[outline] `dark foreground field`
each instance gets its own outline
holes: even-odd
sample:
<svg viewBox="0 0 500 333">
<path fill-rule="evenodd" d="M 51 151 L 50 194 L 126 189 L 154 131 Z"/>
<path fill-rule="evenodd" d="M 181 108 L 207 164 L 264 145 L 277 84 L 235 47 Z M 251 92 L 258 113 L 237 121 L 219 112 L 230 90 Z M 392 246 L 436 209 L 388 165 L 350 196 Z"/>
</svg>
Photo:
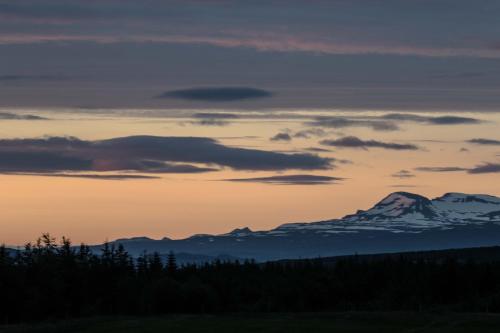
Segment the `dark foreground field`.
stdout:
<svg viewBox="0 0 500 333">
<path fill-rule="evenodd" d="M 0 333 L 61 333 L 65 332 L 86 333 L 156 333 L 163 332 L 174 333 L 178 332 L 187 333 L 215 332 L 219 333 L 230 332 L 305 332 L 310 333 L 333 332 L 437 332 L 441 333 L 454 332 L 479 332 L 483 333 L 492 332 L 500 332 L 500 315 L 474 314 L 451 314 L 447 315 L 404 313 L 344 313 L 340 314 L 288 314 L 217 316 L 197 316 L 183 315 L 145 318 L 100 318 L 53 323 L 38 324 L 33 326 L 28 325 L 5 327 L 0 327 Z"/>
</svg>

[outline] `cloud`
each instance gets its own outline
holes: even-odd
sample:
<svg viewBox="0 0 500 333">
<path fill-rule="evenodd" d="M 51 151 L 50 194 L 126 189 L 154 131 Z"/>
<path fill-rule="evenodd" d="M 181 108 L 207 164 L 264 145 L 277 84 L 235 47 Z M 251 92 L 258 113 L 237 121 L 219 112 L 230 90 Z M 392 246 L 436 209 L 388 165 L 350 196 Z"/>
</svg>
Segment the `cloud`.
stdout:
<svg viewBox="0 0 500 333">
<path fill-rule="evenodd" d="M 17 114 L 4 112 L 0 112 L 0 120 L 49 120 L 49 118 L 28 114 Z"/>
<path fill-rule="evenodd" d="M 238 6 L 227 6 L 232 1 L 151 1 L 103 0 L 99 1 L 67 0 L 2 0 L 0 4 L 0 19 L 18 19 L 24 24 L 20 32 L 37 34 L 41 41 L 51 37 L 55 40 L 79 39 L 79 34 L 85 34 L 88 39 L 99 41 L 103 39 L 118 43 L 132 41 L 215 45 L 220 47 L 249 48 L 268 51 L 321 53 L 326 54 L 385 54 L 447 57 L 448 56 L 499 57 L 498 44 L 495 34 L 498 25 L 493 15 L 499 10 L 494 1 L 486 1 L 489 5 L 479 6 L 469 1 L 439 1 L 437 6 L 431 1 L 318 1 L 312 6 L 306 1 L 288 1 L 286 12 L 281 11 L 284 1 L 252 2 L 238 2 Z M 71 24 L 75 27 L 59 29 L 37 25 L 42 20 Z M 376 13 L 379 20 L 367 20 L 367 13 Z M 34 37 L 18 39 L 25 42 L 37 42 Z M 433 20 L 427 20 L 429 11 L 433 13 Z M 221 62 L 218 58 L 213 67 L 219 67 Z M 5 29 L 6 35 L 13 29 Z"/>
<path fill-rule="evenodd" d="M 493 145 L 495 146 L 500 145 L 500 140 L 491 139 L 479 138 L 475 138 L 467 141 L 469 143 L 483 145 Z"/>
<path fill-rule="evenodd" d="M 42 173 L 47 172 L 70 171 L 83 171 L 92 170 L 92 160 L 83 157 L 71 156 L 66 156 L 57 152 L 43 151 L 30 151 L 30 148 L 20 148 L 16 151 L 4 150 L 0 148 L 0 172 L 38 172 Z"/>
<path fill-rule="evenodd" d="M 195 113 L 192 117 L 198 120 L 189 122 L 194 125 L 207 126 L 226 126 L 230 124 L 230 122 L 226 120 L 238 119 L 239 117 L 238 115 L 229 113 L 212 113 L 206 112 L 208 113 Z"/>
<path fill-rule="evenodd" d="M 357 137 L 353 136 L 348 136 L 333 140 L 324 140 L 319 143 L 324 145 L 342 148 L 358 148 L 363 149 L 374 148 L 378 148 L 396 150 L 417 150 L 420 148 L 413 144 L 409 144 L 389 143 L 380 141 L 372 140 L 363 140 Z"/>
<path fill-rule="evenodd" d="M 404 178 L 412 178 L 416 176 L 409 171 L 407 170 L 401 170 L 391 175 L 391 177 L 403 179 Z"/>
<path fill-rule="evenodd" d="M 206 119 L 238 119 L 239 117 L 238 115 L 230 113 L 217 113 L 204 112 L 200 113 L 196 113 L 192 116 L 195 118 Z"/>
<path fill-rule="evenodd" d="M 226 126 L 230 124 L 230 122 L 223 120 L 219 119 L 207 118 L 208 119 L 204 119 L 188 122 L 193 125 L 206 126 Z"/>
<path fill-rule="evenodd" d="M 482 122 L 483 121 L 473 118 L 466 117 L 450 116 L 443 116 L 439 117 L 436 117 L 430 118 L 426 121 L 432 124 L 439 125 L 451 125 L 470 124 L 477 124 Z"/>
<path fill-rule="evenodd" d="M 496 163 L 484 163 L 468 170 L 468 173 L 473 174 L 496 173 L 500 173 L 500 164 Z"/>
<path fill-rule="evenodd" d="M 434 125 L 449 125 L 472 124 L 477 124 L 483 122 L 480 120 L 475 118 L 455 116 L 437 116 L 439 117 L 416 115 L 417 114 L 395 113 L 392 113 L 381 116 L 381 118 L 390 120 L 405 121 L 417 122 L 426 123 Z"/>
<path fill-rule="evenodd" d="M 168 44 L 190 44 L 207 45 L 224 48 L 250 48 L 261 51 L 276 52 L 304 52 L 331 55 L 388 55 L 434 57 L 472 57 L 492 59 L 500 58 L 500 51 L 496 48 L 444 47 L 435 46 L 431 47 L 414 46 L 402 43 L 390 46 L 384 45 L 382 39 L 380 45 L 353 43 L 344 41 L 326 40 L 322 38 L 311 40 L 310 36 L 293 36 L 281 33 L 258 33 L 258 35 L 241 33 L 241 30 L 235 32 L 233 36 L 212 36 L 204 34 L 195 35 L 185 34 L 152 34 L 148 32 L 140 33 L 131 32 L 127 35 L 102 32 L 93 34 L 90 29 L 88 34 L 63 33 L 57 34 L 49 32 L 41 33 L 37 32 L 0 35 L 0 44 L 27 44 L 57 42 L 87 42 L 111 44 L 115 43 Z"/>
<path fill-rule="evenodd" d="M 278 133 L 269 139 L 272 141 L 287 141 L 287 142 L 292 140 L 292 138 L 289 133 L 280 132 L 282 133 Z"/>
<path fill-rule="evenodd" d="M 298 131 L 292 136 L 295 138 L 306 138 L 306 139 L 314 136 L 317 137 L 322 137 L 327 135 L 327 132 L 319 128 L 311 128 L 313 129 L 309 129 Z"/>
<path fill-rule="evenodd" d="M 114 171 L 133 171 L 145 173 L 194 173 L 214 171 L 219 170 L 213 166 L 226 167 L 238 170 L 282 170 L 295 169 L 304 170 L 327 169 L 332 168 L 333 159 L 324 158 L 311 154 L 288 154 L 270 151 L 232 147 L 225 146 L 210 138 L 190 137 L 129 136 L 105 140 L 91 141 L 86 141 L 71 137 L 52 137 L 37 139 L 6 139 L 0 140 L 0 172 L 19 172 L 50 173 L 70 171 L 76 172 L 89 171 L 97 172 Z"/>
<path fill-rule="evenodd" d="M 146 179 L 144 180 L 153 179 L 158 179 L 161 177 L 155 176 L 146 175 L 128 174 L 95 174 L 73 173 L 74 174 L 66 173 L 46 173 L 42 174 L 38 173 L 26 173 L 14 172 L 12 173 L 5 173 L 15 175 L 36 176 L 52 177 L 69 178 L 82 178 L 86 179 L 107 180 L 137 180 Z"/>
<path fill-rule="evenodd" d="M 227 179 L 224 181 L 241 182 L 248 182 L 263 183 L 281 185 L 320 185 L 336 183 L 345 179 L 342 178 L 325 176 L 311 175 L 285 175 L 281 176 L 275 176 L 265 177 L 249 178 Z"/>
<path fill-rule="evenodd" d="M 472 168 L 454 167 L 421 167 L 415 168 L 416 171 L 431 172 L 466 172 L 470 174 L 496 173 L 500 172 L 500 164 L 496 163 L 483 163 L 485 164 L 478 165 Z"/>
<path fill-rule="evenodd" d="M 67 171 L 114 171 L 127 170 L 144 172 L 149 173 L 200 173 L 205 172 L 216 171 L 219 169 L 200 167 L 187 164 L 181 164 L 167 163 L 160 161 L 124 159 L 109 160 L 103 159 L 93 159 L 88 152 L 82 151 L 78 152 L 78 147 L 74 147 L 70 144 L 64 150 L 55 149 L 52 153 L 51 148 L 38 151 L 30 151 L 31 147 L 26 148 L 27 151 L 3 151 L 0 147 L 0 172 L 28 172 L 49 173 Z M 77 149 L 73 152 L 63 152 L 68 149 Z"/>
<path fill-rule="evenodd" d="M 414 168 L 415 171 L 426 172 L 453 172 L 468 171 L 469 169 L 461 167 L 455 167 L 451 166 L 453 167 L 420 167 Z"/>
<path fill-rule="evenodd" d="M 373 119 L 367 120 L 354 119 L 342 117 L 329 117 L 321 116 L 323 117 L 318 117 L 309 125 L 318 126 L 332 128 L 337 128 L 360 127 L 368 127 L 374 130 L 379 131 L 394 131 L 399 129 L 397 125 L 391 122 L 380 120 Z"/>
<path fill-rule="evenodd" d="M 331 150 L 323 148 L 315 147 L 310 147 L 302 149 L 305 151 L 314 152 L 331 152 Z"/>
<path fill-rule="evenodd" d="M 172 98 L 195 101 L 218 102 L 227 102 L 260 98 L 271 97 L 272 93 L 268 91 L 250 87 L 196 87 L 192 88 L 168 91 L 157 97 L 162 98 Z"/>
<path fill-rule="evenodd" d="M 450 125 L 473 124 L 483 123 L 482 121 L 475 118 L 455 116 L 426 116 L 408 113 L 390 113 L 381 116 L 373 117 L 332 117 L 326 116 L 316 117 L 314 121 L 308 123 L 309 125 L 322 127 L 333 128 L 365 127 L 370 128 L 376 131 L 394 131 L 399 130 L 398 122 L 412 122 L 423 123 L 431 125 Z"/>
<path fill-rule="evenodd" d="M 186 173 L 190 174 L 195 173 L 201 173 L 217 171 L 219 170 L 215 168 L 203 167 L 188 164 L 176 163 L 167 163 L 162 161 L 148 160 L 142 160 L 135 170 L 140 171 L 151 173 Z"/>
</svg>

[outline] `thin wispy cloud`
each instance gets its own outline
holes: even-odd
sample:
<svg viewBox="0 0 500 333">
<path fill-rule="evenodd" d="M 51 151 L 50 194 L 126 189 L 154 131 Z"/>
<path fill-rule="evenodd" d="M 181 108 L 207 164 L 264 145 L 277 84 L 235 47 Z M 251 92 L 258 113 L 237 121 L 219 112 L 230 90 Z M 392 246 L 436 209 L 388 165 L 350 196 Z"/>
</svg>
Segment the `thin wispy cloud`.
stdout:
<svg viewBox="0 0 500 333">
<path fill-rule="evenodd" d="M 310 147 L 302 149 L 305 151 L 318 153 L 325 152 L 332 152 L 332 150 L 318 147 Z"/>
<path fill-rule="evenodd" d="M 392 174 L 391 177 L 403 179 L 408 178 L 414 178 L 415 176 L 411 171 L 407 170 L 401 170 L 397 172 Z"/>
<path fill-rule="evenodd" d="M 189 124 L 201 126 L 227 126 L 231 124 L 230 120 L 232 120 L 240 118 L 238 115 L 229 113 L 220 113 L 202 112 L 200 113 L 196 113 L 192 115 L 194 120 L 189 122 Z"/>
<path fill-rule="evenodd" d="M 500 146 L 500 140 L 493 139 L 479 138 L 475 138 L 467 141 L 469 143 L 480 145 L 499 146 Z"/>
<path fill-rule="evenodd" d="M 390 185 L 391 188 L 414 188 L 419 187 L 419 185 L 405 184 L 396 184 L 394 185 Z"/>
<path fill-rule="evenodd" d="M 323 116 L 321 117 L 317 117 L 314 121 L 307 123 L 310 125 L 336 129 L 354 127 L 367 127 L 372 129 L 376 131 L 394 131 L 400 129 L 396 124 L 392 122 L 374 119 L 367 120 L 361 119 L 356 119 L 344 117 L 329 117 Z"/>
<path fill-rule="evenodd" d="M 186 35 L 153 35 L 149 34 L 125 35 L 88 34 L 84 35 L 76 34 L 59 34 L 55 35 L 34 33 L 24 34 L 0 35 L 0 44 L 26 44 L 56 42 L 89 42 L 110 44 L 117 43 L 140 43 L 144 44 L 153 43 L 203 44 L 227 48 L 253 48 L 260 51 L 279 52 L 301 52 L 337 55 L 389 55 L 435 57 L 451 57 L 500 58 L 500 50 L 492 48 L 458 48 L 437 46 L 433 47 L 426 47 L 406 45 L 402 43 L 398 45 L 384 45 L 356 44 L 340 41 L 311 40 L 306 37 L 301 37 L 286 35 L 259 36 L 259 37 L 240 35 L 236 37 L 220 36 L 216 37 L 200 35 L 196 36 Z"/>
<path fill-rule="evenodd" d="M 202 119 L 191 121 L 188 123 L 192 125 L 205 126 L 226 126 L 230 125 L 230 122 L 222 119 L 212 118 L 204 118 L 206 119 Z M 186 123 L 182 123 L 180 124 L 184 124 Z"/>
<path fill-rule="evenodd" d="M 322 140 L 320 143 L 324 145 L 329 146 L 341 148 L 349 148 L 362 149 L 377 148 L 393 150 L 419 150 L 420 148 L 414 144 L 398 143 L 386 142 L 375 140 L 363 140 L 357 137 L 353 136 L 348 136 L 333 140 Z"/>
<path fill-rule="evenodd" d="M 435 125 L 455 125 L 474 124 L 478 124 L 482 122 L 481 120 L 475 118 L 458 116 L 426 116 L 414 114 L 406 113 L 392 113 L 381 116 L 381 118 L 396 121 L 405 121 L 425 123 Z"/>
<path fill-rule="evenodd" d="M 77 173 L 56 173 L 58 172 L 50 173 L 35 173 L 23 172 L 25 173 L 17 172 L 4 173 L 4 174 L 22 176 L 42 176 L 46 177 L 67 178 L 80 178 L 84 179 L 107 180 L 142 180 L 159 179 L 162 177 L 148 175 L 132 174 L 99 174 Z"/>
<path fill-rule="evenodd" d="M 447 173 L 452 172 L 465 172 L 471 174 L 477 174 L 500 173 L 500 163 L 492 163 L 488 162 L 486 163 L 480 164 L 470 168 L 450 166 L 446 167 L 419 167 L 415 168 L 416 171 L 425 172 Z"/>
<path fill-rule="evenodd" d="M 340 129 L 342 128 L 361 127 L 370 128 L 375 131 L 395 131 L 400 130 L 399 123 L 404 122 L 410 122 L 434 125 L 458 125 L 479 124 L 483 122 L 479 119 L 475 118 L 449 115 L 445 116 L 433 116 L 408 113 L 390 113 L 380 116 L 373 117 L 367 116 L 342 116 L 326 116 L 316 117 L 314 121 L 306 123 L 311 126 Z"/>
<path fill-rule="evenodd" d="M 0 112 L 0 120 L 48 120 L 50 119 L 45 117 L 29 114 L 20 114 L 16 113 Z"/>
<path fill-rule="evenodd" d="M 337 183 L 344 180 L 343 178 L 315 175 L 306 175 L 303 174 L 299 175 L 284 175 L 265 177 L 245 178 L 227 179 L 224 181 L 251 183 L 261 183 L 277 185 L 323 185 L 328 184 Z"/>
<path fill-rule="evenodd" d="M 443 167 L 436 166 L 432 167 L 427 167 L 423 166 L 425 167 L 418 167 L 414 169 L 415 171 L 424 172 L 440 172 L 444 173 L 451 172 L 459 172 L 466 171 L 470 170 L 468 168 L 460 167 L 447 166 Z"/>
<path fill-rule="evenodd" d="M 192 114 L 194 118 L 205 119 L 225 119 L 223 120 L 232 119 L 237 119 L 241 117 L 237 115 L 232 113 L 209 112 L 199 112 L 199 113 Z"/>
<path fill-rule="evenodd" d="M 479 174 L 496 173 L 500 173 L 500 163 L 483 163 L 485 164 L 478 165 L 468 170 L 468 173 L 473 174 Z"/>
<path fill-rule="evenodd" d="M 293 137 L 296 138 L 305 138 L 307 139 L 313 137 L 323 137 L 327 135 L 328 133 L 324 130 L 320 128 L 310 128 L 312 129 L 307 129 L 298 131 L 293 134 Z"/>
</svg>

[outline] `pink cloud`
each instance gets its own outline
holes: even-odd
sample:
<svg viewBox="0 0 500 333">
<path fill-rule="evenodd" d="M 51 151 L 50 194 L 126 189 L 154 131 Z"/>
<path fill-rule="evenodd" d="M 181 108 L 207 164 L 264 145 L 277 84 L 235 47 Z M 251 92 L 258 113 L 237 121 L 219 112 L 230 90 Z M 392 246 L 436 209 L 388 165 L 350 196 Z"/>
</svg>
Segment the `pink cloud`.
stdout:
<svg viewBox="0 0 500 333">
<path fill-rule="evenodd" d="M 118 36 L 96 35 L 52 34 L 8 34 L 0 35 L 0 44 L 22 44 L 56 42 L 77 42 L 86 41 L 100 43 L 120 43 L 125 42 L 148 43 L 204 44 L 230 48 L 251 48 L 262 51 L 289 52 L 309 52 L 323 54 L 387 54 L 413 56 L 438 57 L 455 57 L 500 58 L 500 49 L 482 48 L 421 47 L 408 45 L 380 44 L 362 44 L 339 42 L 325 39 L 315 40 L 304 37 L 281 34 L 250 35 L 200 36 L 178 35 L 138 35 Z"/>
</svg>

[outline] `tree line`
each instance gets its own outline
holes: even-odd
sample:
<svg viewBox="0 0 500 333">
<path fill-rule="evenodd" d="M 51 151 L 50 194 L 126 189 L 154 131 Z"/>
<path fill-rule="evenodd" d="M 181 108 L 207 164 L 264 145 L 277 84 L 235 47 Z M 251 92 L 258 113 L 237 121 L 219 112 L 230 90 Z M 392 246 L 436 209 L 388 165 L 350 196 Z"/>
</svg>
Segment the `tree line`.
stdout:
<svg viewBox="0 0 500 333">
<path fill-rule="evenodd" d="M 166 258 L 157 253 L 144 254 L 134 259 L 123 247 L 105 244 L 99 253 L 93 253 L 87 245 L 74 246 L 64 237 L 60 243 L 46 233 L 35 243 L 26 245 L 24 250 L 14 252 L 0 246 L 0 324 L 51 319 L 106 315 L 149 315 L 177 313 L 293 312 L 338 311 L 445 311 L 500 312 L 500 262 L 461 261 L 451 258 L 442 260 L 393 256 L 376 260 L 365 260 L 357 256 L 343 258 L 327 265 L 320 259 L 283 262 L 256 263 L 252 261 L 214 262 L 201 265 L 177 265 L 174 254 L 169 254 Z"/>
</svg>

